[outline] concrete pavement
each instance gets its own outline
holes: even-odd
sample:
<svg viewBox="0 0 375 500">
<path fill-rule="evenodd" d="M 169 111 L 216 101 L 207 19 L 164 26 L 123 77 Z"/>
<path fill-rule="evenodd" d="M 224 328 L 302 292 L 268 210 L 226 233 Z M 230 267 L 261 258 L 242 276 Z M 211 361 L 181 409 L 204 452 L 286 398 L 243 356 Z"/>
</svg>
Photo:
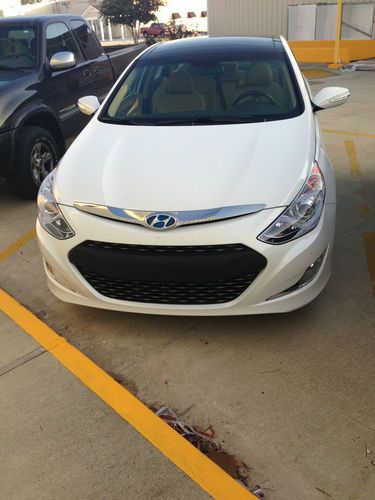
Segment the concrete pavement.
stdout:
<svg viewBox="0 0 375 500">
<path fill-rule="evenodd" d="M 83 499 L 158 498 L 184 498 L 205 499 L 207 495 L 158 451 L 154 448 L 62 366 L 10 320 L 1 313 L 0 318 L 0 334 L 3 348 L 0 359 L 0 373 L 9 370 L 0 376 L 0 461 L 1 465 L 0 486 L 0 497 L 8 500 L 37 499 Z M 32 354 L 25 363 L 26 354 Z"/>
</svg>

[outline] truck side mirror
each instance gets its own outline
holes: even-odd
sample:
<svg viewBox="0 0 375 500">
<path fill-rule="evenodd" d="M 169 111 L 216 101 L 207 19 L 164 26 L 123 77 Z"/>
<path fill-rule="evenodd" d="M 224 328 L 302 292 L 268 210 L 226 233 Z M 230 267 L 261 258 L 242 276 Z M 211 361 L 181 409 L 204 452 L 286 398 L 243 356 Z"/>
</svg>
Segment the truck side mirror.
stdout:
<svg viewBox="0 0 375 500">
<path fill-rule="evenodd" d="M 98 110 L 100 106 L 100 102 L 96 96 L 88 95 L 90 96 L 85 96 L 79 99 L 78 102 L 78 106 L 81 112 L 87 116 L 91 116 Z"/>
<path fill-rule="evenodd" d="M 72 68 L 76 66 L 76 59 L 74 53 L 67 51 L 63 51 L 54 54 L 50 60 L 50 66 L 53 71 L 59 71 Z"/>
</svg>

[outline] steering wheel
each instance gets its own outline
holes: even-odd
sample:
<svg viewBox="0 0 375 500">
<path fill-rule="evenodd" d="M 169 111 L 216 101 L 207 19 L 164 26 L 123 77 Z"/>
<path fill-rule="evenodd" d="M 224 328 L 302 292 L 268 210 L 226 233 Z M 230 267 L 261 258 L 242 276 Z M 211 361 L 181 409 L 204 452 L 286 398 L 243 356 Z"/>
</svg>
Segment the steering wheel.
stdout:
<svg viewBox="0 0 375 500">
<path fill-rule="evenodd" d="M 273 96 L 261 90 L 254 89 L 245 92 L 238 96 L 233 103 L 233 106 L 237 105 L 239 102 L 250 96 L 257 96 L 264 97 L 269 100 L 272 104 L 278 107 L 276 101 Z"/>
</svg>

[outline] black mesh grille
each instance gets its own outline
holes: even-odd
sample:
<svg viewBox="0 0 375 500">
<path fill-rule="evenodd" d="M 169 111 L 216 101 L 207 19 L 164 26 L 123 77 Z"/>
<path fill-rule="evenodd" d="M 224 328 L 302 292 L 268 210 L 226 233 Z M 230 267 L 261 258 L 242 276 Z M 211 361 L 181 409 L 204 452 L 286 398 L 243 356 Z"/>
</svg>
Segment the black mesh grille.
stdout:
<svg viewBox="0 0 375 500">
<path fill-rule="evenodd" d="M 171 282 L 165 283 L 155 282 L 127 281 L 116 279 L 109 279 L 84 269 L 79 269 L 84 277 L 96 291 L 103 295 L 114 299 L 147 303 L 166 304 L 178 304 L 182 305 L 197 304 L 215 304 L 228 302 L 238 297 L 250 285 L 254 278 L 251 274 L 231 280 L 221 280 L 205 283 L 175 283 Z"/>
<path fill-rule="evenodd" d="M 152 246 L 119 244 L 87 241 L 72 250 L 69 255 L 71 261 L 91 286 L 102 295 L 113 299 L 145 303 L 189 305 L 218 304 L 234 300 L 246 290 L 266 264 L 266 259 L 260 254 L 241 244 L 198 246 Z"/>
</svg>

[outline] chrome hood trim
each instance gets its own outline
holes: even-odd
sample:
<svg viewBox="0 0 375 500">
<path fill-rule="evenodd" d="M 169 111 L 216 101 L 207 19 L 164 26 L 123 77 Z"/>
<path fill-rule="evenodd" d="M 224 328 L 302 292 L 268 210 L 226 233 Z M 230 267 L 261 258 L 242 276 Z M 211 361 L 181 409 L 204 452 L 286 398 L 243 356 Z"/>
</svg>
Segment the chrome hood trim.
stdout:
<svg viewBox="0 0 375 500">
<path fill-rule="evenodd" d="M 267 206 L 264 204 L 242 205 L 216 208 L 212 209 L 169 212 L 144 211 L 118 208 L 104 205 L 82 202 L 73 202 L 74 207 L 79 210 L 101 217 L 129 223 L 141 225 L 149 229 L 156 230 L 167 230 L 176 228 L 180 226 L 212 222 L 218 221 L 251 214 L 264 210 Z M 157 227 L 155 224 L 157 217 L 165 218 L 169 221 L 174 220 L 172 224 Z"/>
</svg>

